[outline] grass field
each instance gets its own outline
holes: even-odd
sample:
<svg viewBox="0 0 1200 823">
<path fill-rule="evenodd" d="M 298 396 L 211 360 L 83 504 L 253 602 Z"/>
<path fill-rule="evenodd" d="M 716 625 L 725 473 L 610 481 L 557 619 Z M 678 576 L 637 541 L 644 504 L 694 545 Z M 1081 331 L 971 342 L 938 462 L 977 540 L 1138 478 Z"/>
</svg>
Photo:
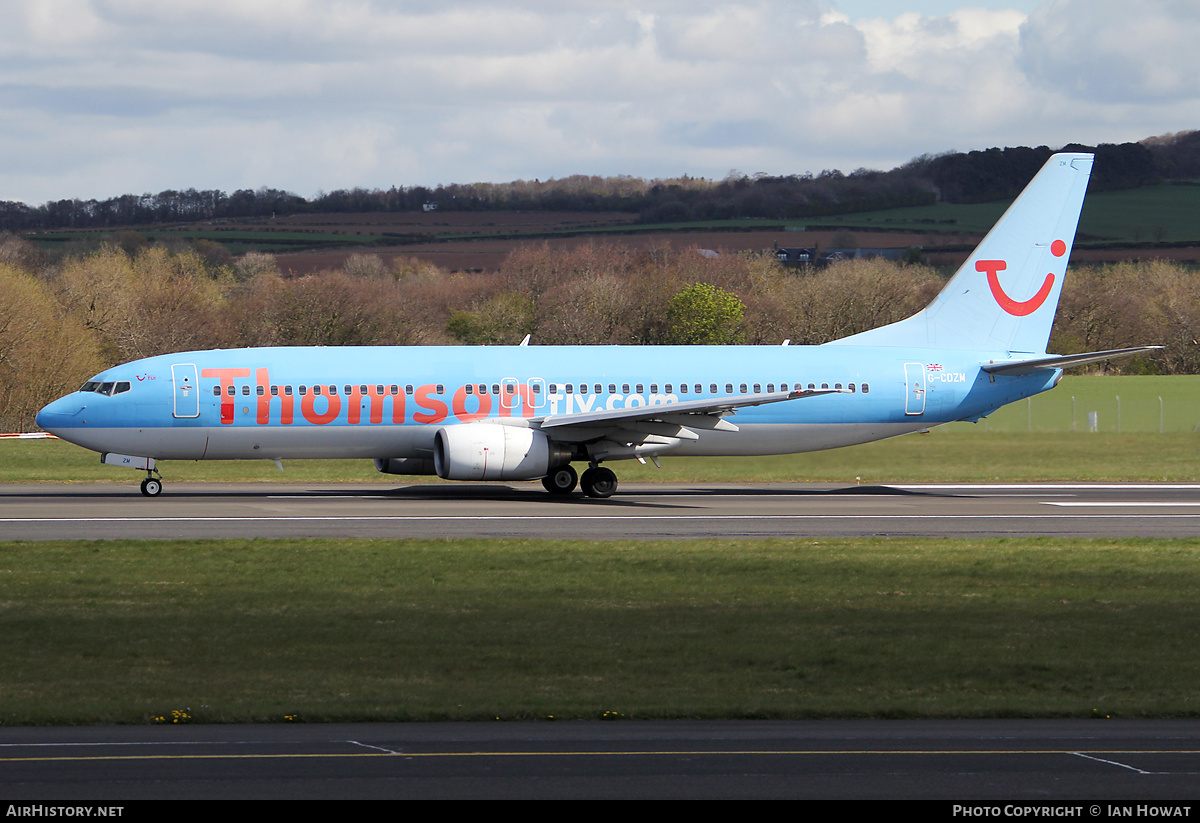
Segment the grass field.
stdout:
<svg viewBox="0 0 1200 823">
<path fill-rule="evenodd" d="M 1087 194 L 1080 218 L 1077 244 L 1099 241 L 1133 243 L 1156 242 L 1183 242 L 1200 240 L 1200 230 L 1194 217 L 1200 210 L 1200 186 L 1163 185 L 1122 191 Z M 851 228 L 877 228 L 891 231 L 987 233 L 1009 205 L 1006 201 L 978 204 L 947 204 L 866 212 L 814 219 L 808 222 Z"/>
<path fill-rule="evenodd" d="M 542 212 L 514 222 L 510 212 L 416 214 L 302 215 L 265 226 L 261 220 L 248 219 L 217 226 L 206 224 L 138 227 L 137 231 L 152 241 L 205 240 L 219 242 L 236 255 L 253 250 L 276 253 L 300 250 L 328 250 L 359 246 L 399 246 L 436 241 L 532 240 L 568 236 L 614 237 L 629 234 L 671 234 L 681 232 L 780 231 L 812 227 L 879 230 L 898 232 L 982 235 L 990 229 L 1008 206 L 1008 201 L 977 204 L 936 204 L 931 206 L 893 209 L 806 218 L 747 218 L 655 224 L 632 224 L 630 215 L 604 213 L 584 217 L 577 213 Z M 1200 185 L 1163 185 L 1124 191 L 1096 193 L 1087 196 L 1081 215 L 1077 245 L 1200 242 L 1200 227 L 1192 216 L 1200 212 Z M 29 239 L 50 247 L 73 241 L 106 239 L 112 230 L 46 231 L 28 235 Z M 914 236 L 913 244 L 927 245 L 926 241 Z"/>
<path fill-rule="evenodd" d="M 724 717 L 1192 716 L 1200 712 L 1200 660 L 1193 647 L 1200 630 L 1200 541 L 1078 541 L 1048 540 L 825 540 L 664 543 L 493 541 L 269 541 L 0 544 L 4 664 L 0 669 L 0 723 L 153 723 L 175 715 L 197 721 L 363 720 Z"/>
<path fill-rule="evenodd" d="M 1200 480 L 1200 376 L 1140 377 L 1066 377 L 1057 389 L 1007 407 L 977 424 L 960 423 L 936 428 L 928 435 L 912 435 L 844 449 L 795 455 L 748 458 L 663 458 L 661 469 L 627 460 L 613 465 L 623 482 L 831 482 L 1086 480 Z M 169 488 L 174 481 L 252 482 L 376 482 L 400 485 L 416 482 L 441 482 L 429 477 L 400 477 L 377 474 L 370 460 L 294 461 L 286 461 L 283 474 L 270 461 L 163 462 L 160 466 Z M 61 441 L 9 441 L 0 441 L 0 482 L 138 482 L 140 474 L 100 465 L 96 454 Z M 1088 411 L 1097 411 L 1098 432 L 1088 432 Z M 1118 432 L 1117 397 L 1122 405 Z"/>
<path fill-rule="evenodd" d="M 744 717 L 1181 716 L 1200 715 L 1195 637 L 1200 636 L 1200 540 L 987 540 L 981 539 L 618 542 L 479 540 L 94 541 L 0 544 L 0 724 L 467 719 Z M 996 414 L 986 425 L 958 425 L 849 449 L 773 458 L 664 459 L 662 470 L 625 461 L 617 467 L 624 482 L 880 482 L 904 480 L 1200 480 L 1200 434 L 1193 432 L 1200 381 L 1194 378 L 1067 378 L 1055 392 Z M 61 441 L 0 441 L 0 481 L 127 482 L 134 496 L 139 473 L 100 466 L 96 455 Z M 406 483 L 430 480 L 379 475 L 362 461 L 289 461 L 284 475 L 266 461 L 161 464 L 168 484 L 182 480 Z M 1088 433 L 1078 421 L 1122 396 L 1122 428 Z M 1160 435 L 1157 397 L 1165 398 Z"/>
</svg>

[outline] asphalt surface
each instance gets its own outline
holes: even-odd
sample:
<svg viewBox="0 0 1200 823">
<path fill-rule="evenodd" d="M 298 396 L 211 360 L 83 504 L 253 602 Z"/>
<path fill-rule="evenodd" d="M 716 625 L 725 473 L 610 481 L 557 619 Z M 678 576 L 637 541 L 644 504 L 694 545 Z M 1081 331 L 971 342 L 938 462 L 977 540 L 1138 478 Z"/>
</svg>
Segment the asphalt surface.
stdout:
<svg viewBox="0 0 1200 823">
<path fill-rule="evenodd" d="M 0 487 L 0 534 L 5 539 L 300 537 L 475 537 L 676 539 L 817 536 L 955 536 L 1200 537 L 1200 484 L 1073 484 L 848 486 L 816 484 L 746 486 L 713 484 L 622 486 L 614 497 L 600 501 L 576 495 L 554 499 L 537 484 L 431 484 L 404 486 L 221 484 L 174 484 L 156 498 L 144 498 L 134 485 L 13 485 Z"/>
<path fill-rule="evenodd" d="M 1015 801 L 1043 811 L 1023 811 L 1019 816 L 1044 816 L 1053 802 L 1081 807 L 1076 817 L 1107 817 L 1118 800 L 1190 805 L 1200 794 L 1200 721 L 790 721 L 338 724 L 320 725 L 44 728 L 0 728 L 0 794 L 6 804 L 84 799 L 106 805 L 142 799 L 491 798 L 811 798 L 916 799 L 939 801 L 931 810 L 953 818 L 953 804 L 984 801 L 999 812 Z"/>
<path fill-rule="evenodd" d="M 208 798 L 862 798 L 931 800 L 925 811 L 960 818 L 954 804 L 985 802 L 991 816 L 1147 816 L 1168 816 L 1137 804 L 1149 801 L 1179 816 L 1200 793 L 1200 721 L 1056 720 L 892 721 L 505 723 L 42 728 L 0 728 L 0 795 L 8 802 L 78 800 L 133 804 L 122 816 L 137 816 L 136 800 Z M 234 536 L 645 538 L 836 536 L 1200 536 L 1200 484 L 1083 484 L 843 486 L 833 485 L 630 485 L 609 500 L 553 499 L 536 485 L 338 486 L 170 484 L 158 499 L 143 498 L 135 485 L 63 485 L 0 486 L 0 538 L 21 539 L 229 537 Z"/>
</svg>

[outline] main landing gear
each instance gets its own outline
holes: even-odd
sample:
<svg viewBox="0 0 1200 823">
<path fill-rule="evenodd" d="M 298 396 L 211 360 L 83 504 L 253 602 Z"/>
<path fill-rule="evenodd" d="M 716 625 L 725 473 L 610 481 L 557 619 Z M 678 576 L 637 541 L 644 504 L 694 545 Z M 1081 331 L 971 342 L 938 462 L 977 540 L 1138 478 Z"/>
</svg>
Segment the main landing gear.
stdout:
<svg viewBox="0 0 1200 823">
<path fill-rule="evenodd" d="M 542 479 L 542 483 L 545 489 L 553 495 L 564 496 L 569 494 L 576 488 L 578 477 L 576 470 L 568 464 L 558 468 Z"/>
<path fill-rule="evenodd" d="M 618 483 L 615 473 L 610 469 L 600 466 L 593 466 L 585 471 L 580 480 L 580 485 L 585 494 L 590 497 L 602 499 L 610 497 L 615 493 Z"/>
<path fill-rule="evenodd" d="M 577 483 L 586 496 L 601 499 L 608 498 L 616 491 L 618 483 L 615 473 L 609 469 L 599 466 L 593 466 L 585 470 L 580 478 L 573 467 L 567 465 L 558 468 L 541 480 L 546 491 L 556 496 L 564 496 L 570 494 L 575 488 Z"/>
</svg>

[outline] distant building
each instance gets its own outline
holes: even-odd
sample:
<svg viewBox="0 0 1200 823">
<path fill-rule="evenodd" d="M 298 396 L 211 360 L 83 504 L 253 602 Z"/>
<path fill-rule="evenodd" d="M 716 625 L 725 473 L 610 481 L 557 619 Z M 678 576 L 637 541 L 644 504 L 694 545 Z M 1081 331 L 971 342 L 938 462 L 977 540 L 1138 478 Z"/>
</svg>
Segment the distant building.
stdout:
<svg viewBox="0 0 1200 823">
<path fill-rule="evenodd" d="M 422 206 L 423 212 L 432 212 L 437 210 L 437 202 L 425 202 Z"/>
<path fill-rule="evenodd" d="M 881 258 L 891 260 L 906 260 L 912 252 L 912 248 L 830 248 L 819 252 L 817 248 L 791 247 L 777 247 L 772 250 L 778 260 L 784 265 L 790 267 L 823 266 L 836 261 L 854 259 Z"/>
<path fill-rule="evenodd" d="M 816 262 L 817 254 L 817 248 L 788 247 L 786 248 L 776 247 L 773 251 L 778 260 L 786 266 L 792 266 L 797 267 L 811 265 Z"/>
</svg>

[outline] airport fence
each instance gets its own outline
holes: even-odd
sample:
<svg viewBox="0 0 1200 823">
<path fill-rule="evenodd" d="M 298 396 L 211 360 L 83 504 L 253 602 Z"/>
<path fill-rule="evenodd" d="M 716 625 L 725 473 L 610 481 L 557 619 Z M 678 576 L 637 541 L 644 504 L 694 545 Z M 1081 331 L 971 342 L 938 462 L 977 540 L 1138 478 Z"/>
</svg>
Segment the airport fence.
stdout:
<svg viewBox="0 0 1200 823">
<path fill-rule="evenodd" d="M 1169 376 L 1066 376 L 1058 387 L 1035 397 L 1006 406 L 976 424 L 962 423 L 941 427 L 934 431 L 964 431 L 1016 433 L 1023 432 L 1196 433 L 1200 437 L 1200 375 Z"/>
</svg>

